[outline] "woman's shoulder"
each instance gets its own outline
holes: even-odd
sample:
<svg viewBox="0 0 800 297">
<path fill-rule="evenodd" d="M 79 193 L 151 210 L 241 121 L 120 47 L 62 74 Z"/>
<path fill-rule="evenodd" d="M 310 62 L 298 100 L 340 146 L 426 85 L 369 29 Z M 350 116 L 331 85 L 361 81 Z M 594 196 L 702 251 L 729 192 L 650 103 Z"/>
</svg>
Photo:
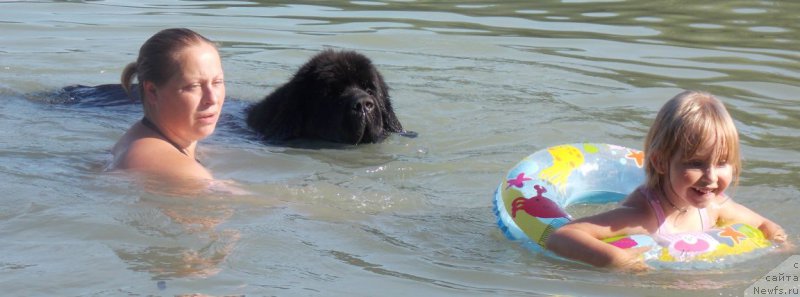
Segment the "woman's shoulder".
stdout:
<svg viewBox="0 0 800 297">
<path fill-rule="evenodd" d="M 139 124 L 135 124 L 117 143 L 112 150 L 114 157 L 113 169 L 138 171 L 159 174 L 189 177 L 207 178 L 211 178 L 210 173 L 192 158 L 179 151 L 170 143 L 162 138 L 157 134 L 148 130 Z"/>
</svg>

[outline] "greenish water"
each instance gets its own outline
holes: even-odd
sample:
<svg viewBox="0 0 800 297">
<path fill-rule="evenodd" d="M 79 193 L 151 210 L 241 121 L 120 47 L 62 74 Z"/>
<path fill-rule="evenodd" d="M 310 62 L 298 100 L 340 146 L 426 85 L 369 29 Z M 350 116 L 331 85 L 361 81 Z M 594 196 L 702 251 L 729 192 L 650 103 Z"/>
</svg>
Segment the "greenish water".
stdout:
<svg viewBox="0 0 800 297">
<path fill-rule="evenodd" d="M 171 296 L 185 294 L 268 296 L 488 296 L 590 295 L 609 296 L 736 296 L 789 255 L 776 253 L 737 266 L 710 271 L 661 271 L 639 275 L 619 274 L 537 256 L 502 237 L 491 209 L 492 192 L 508 169 L 528 154 L 554 144 L 588 141 L 639 147 L 660 105 L 683 89 L 709 90 L 725 101 L 740 130 L 745 164 L 741 182 L 734 199 L 783 225 L 797 243 L 800 187 L 800 33 L 800 2 L 788 1 L 409 1 L 131 1 L 0 1 L 0 256 L 0 287 L 8 296 Z M 309 57 L 323 48 L 355 49 L 369 56 L 386 77 L 397 113 L 406 128 L 420 133 L 418 138 L 393 137 L 383 144 L 335 149 L 307 149 L 266 146 L 243 139 L 232 127 L 222 127 L 200 146 L 201 159 L 219 179 L 236 181 L 255 195 L 208 194 L 189 199 L 148 192 L 124 174 L 103 172 L 109 146 L 140 116 L 139 107 L 83 108 L 48 103 L 56 90 L 66 85 L 115 83 L 125 64 L 134 60 L 140 44 L 159 29 L 187 26 L 220 43 L 228 90 L 227 113 L 235 119 L 249 102 L 257 101 L 284 81 Z"/>
</svg>

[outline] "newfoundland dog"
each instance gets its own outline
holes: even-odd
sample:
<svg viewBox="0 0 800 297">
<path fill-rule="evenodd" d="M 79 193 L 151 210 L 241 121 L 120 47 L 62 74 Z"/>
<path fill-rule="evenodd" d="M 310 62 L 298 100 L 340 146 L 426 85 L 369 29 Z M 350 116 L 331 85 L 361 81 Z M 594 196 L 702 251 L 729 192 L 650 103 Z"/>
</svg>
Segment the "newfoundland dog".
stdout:
<svg viewBox="0 0 800 297">
<path fill-rule="evenodd" d="M 247 111 L 247 124 L 269 141 L 284 141 L 294 139 L 322 140 L 346 144 L 378 143 L 392 133 L 406 133 L 393 110 L 388 92 L 388 87 L 382 76 L 367 57 L 354 51 L 342 51 L 326 50 L 313 57 L 297 71 L 291 79 L 259 102 L 249 107 Z M 414 132 L 408 132 L 407 136 L 414 137 Z"/>
</svg>

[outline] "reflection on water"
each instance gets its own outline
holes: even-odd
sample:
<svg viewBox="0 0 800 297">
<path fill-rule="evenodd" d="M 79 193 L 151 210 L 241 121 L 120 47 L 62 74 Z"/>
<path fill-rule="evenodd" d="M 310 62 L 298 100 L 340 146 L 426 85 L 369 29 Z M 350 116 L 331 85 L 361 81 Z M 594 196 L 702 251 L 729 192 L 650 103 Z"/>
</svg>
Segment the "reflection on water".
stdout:
<svg viewBox="0 0 800 297">
<path fill-rule="evenodd" d="M 752 263 L 718 271 L 663 271 L 642 275 L 621 275 L 535 255 L 502 237 L 490 209 L 491 193 L 506 170 L 533 151 L 559 143 L 608 142 L 638 148 L 659 106 L 682 89 L 702 89 L 718 95 L 728 106 L 740 130 L 745 161 L 742 182 L 733 194 L 737 201 L 781 223 L 791 235 L 800 233 L 797 215 L 800 173 L 800 106 L 799 1 L 457 1 L 138 1 L 101 1 L 0 2 L 0 140 L 0 239 L 0 281 L 8 295 L 118 295 L 182 295 L 197 292 L 214 295 L 375 295 L 401 291 L 405 295 L 488 295 L 737 296 L 757 278 L 782 261 L 786 255 L 771 255 Z M 122 67 L 133 60 L 142 41 L 164 26 L 188 26 L 220 42 L 228 92 L 223 126 L 197 149 L 201 159 L 220 180 L 233 181 L 248 195 L 225 192 L 168 194 L 103 169 L 109 147 L 141 114 L 141 105 L 82 106 L 53 103 L 56 91 L 66 85 L 117 83 Z M 394 108 L 406 128 L 420 133 L 418 138 L 392 137 L 382 144 L 353 147 L 281 147 L 264 145 L 243 132 L 242 110 L 285 81 L 308 57 L 326 47 L 358 50 L 371 58 L 390 84 Z M 575 214 L 594 213 L 598 208 L 581 205 Z"/>
<path fill-rule="evenodd" d="M 233 214 L 233 210 L 216 199 L 209 200 L 190 196 L 174 196 L 169 198 L 157 197 L 144 197 L 140 203 L 154 208 L 146 208 L 121 219 L 122 223 L 138 230 L 141 236 L 150 237 L 159 244 L 144 247 L 120 246 L 114 250 L 120 258 L 129 264 L 131 270 L 151 273 L 154 279 L 169 279 L 181 277 L 210 277 L 220 272 L 220 264 L 233 249 L 240 236 L 239 231 L 232 229 L 219 229 L 221 224 Z"/>
<path fill-rule="evenodd" d="M 185 277 L 209 277 L 219 273 L 223 260 L 233 251 L 241 233 L 235 229 L 224 227 L 225 222 L 236 212 L 229 200 L 241 200 L 254 197 L 254 193 L 243 190 L 237 182 L 218 180 L 213 181 L 156 176 L 142 176 L 121 172 L 108 172 L 129 178 L 146 193 L 136 202 L 134 211 L 116 219 L 126 226 L 135 229 L 139 236 L 150 238 L 148 246 L 136 247 L 126 244 L 114 247 L 115 253 L 135 271 L 147 272 L 153 275 L 153 279 L 162 280 Z M 262 202 L 267 199 L 259 198 Z"/>
</svg>

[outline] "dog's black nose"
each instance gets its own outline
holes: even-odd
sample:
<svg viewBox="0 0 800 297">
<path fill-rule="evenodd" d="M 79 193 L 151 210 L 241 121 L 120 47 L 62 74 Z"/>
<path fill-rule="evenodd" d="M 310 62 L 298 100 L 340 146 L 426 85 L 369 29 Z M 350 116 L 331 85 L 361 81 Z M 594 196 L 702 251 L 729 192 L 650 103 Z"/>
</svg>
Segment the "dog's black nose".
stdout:
<svg viewBox="0 0 800 297">
<path fill-rule="evenodd" d="M 367 113 L 372 111 L 375 107 L 375 102 L 371 97 L 365 96 L 355 100 L 352 105 L 352 107 L 353 111 L 358 112 L 363 112 Z"/>
</svg>

